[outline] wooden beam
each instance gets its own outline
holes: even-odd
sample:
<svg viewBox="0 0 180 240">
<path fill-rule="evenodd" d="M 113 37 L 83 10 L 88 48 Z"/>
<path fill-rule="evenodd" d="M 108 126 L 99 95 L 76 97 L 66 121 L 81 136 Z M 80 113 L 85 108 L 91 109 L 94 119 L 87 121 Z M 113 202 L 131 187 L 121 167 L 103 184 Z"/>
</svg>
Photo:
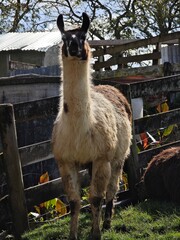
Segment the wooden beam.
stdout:
<svg viewBox="0 0 180 240">
<path fill-rule="evenodd" d="M 133 98 L 142 97 L 153 96 L 160 93 L 167 93 L 171 91 L 175 91 L 179 89 L 180 91 L 180 74 L 176 75 L 174 75 L 165 77 L 148 80 L 140 81 L 141 82 L 130 83 L 131 89 L 131 97 Z M 118 80 L 116 86 L 117 88 L 121 88 L 122 84 L 118 84 Z"/>
<path fill-rule="evenodd" d="M 54 157 L 51 150 L 51 145 L 50 140 L 43 142 L 26 146 L 24 147 L 19 148 L 19 153 L 22 166 L 22 167 L 27 166 L 31 164 L 37 163 L 43 161 L 50 159 Z M 1 153 L 0 156 L 0 173 L 2 173 L 5 171 L 3 161 L 4 163 L 3 153 Z"/>
<path fill-rule="evenodd" d="M 171 110 L 167 112 L 163 112 L 161 113 L 155 114 L 138 119 L 135 119 L 134 122 L 135 134 L 139 134 L 145 132 L 150 132 L 154 130 L 167 127 L 170 125 L 180 123 L 180 108 L 172 110 Z"/>
<path fill-rule="evenodd" d="M 34 163 L 38 163 L 38 162 L 47 160 L 51 158 L 53 158 L 51 143 L 51 140 L 48 140 L 46 141 L 34 144 L 19 148 L 19 153 L 21 161 L 22 166 L 26 166 Z"/>
<path fill-rule="evenodd" d="M 33 206 L 49 200 L 60 196 L 64 194 L 64 190 L 61 177 L 43 184 L 36 185 L 36 186 L 25 189 L 26 201 L 29 210 L 32 206 Z M 82 187 L 86 187 L 89 186 L 90 181 L 89 174 L 87 170 L 83 170 L 79 172 L 79 174 L 80 182 Z"/>
<path fill-rule="evenodd" d="M 132 140 L 132 144 L 130 148 L 130 155 L 127 160 L 126 163 L 128 175 L 128 183 L 131 196 L 131 197 L 133 200 L 137 200 L 138 196 L 137 195 L 137 191 L 135 188 L 135 184 L 139 182 L 140 178 L 139 170 L 138 165 L 138 161 L 137 150 L 135 138 L 134 129 L 134 122 L 132 122 L 132 132 L 133 136 Z M 130 84 L 127 89 L 126 96 L 129 102 L 131 101 L 131 89 Z"/>
<path fill-rule="evenodd" d="M 16 122 L 22 122 L 34 119 L 43 118 L 47 118 L 50 114 L 52 117 L 52 115 L 56 116 L 58 111 L 59 99 L 59 97 L 52 97 L 48 98 L 39 100 L 21 103 L 14 104 L 14 109 Z"/>
<path fill-rule="evenodd" d="M 51 145 L 51 140 L 47 140 L 47 141 L 37 143 L 19 148 L 19 154 L 21 162 L 22 167 L 32 164 L 36 163 L 50 159 L 54 157 L 52 152 Z M 3 162 L 4 160 L 3 153 L 0 153 L 0 173 L 5 171 Z"/>
<path fill-rule="evenodd" d="M 3 151 L 3 156 L 4 164 L 6 172 L 7 186 L 8 184 L 9 199 L 14 229 L 16 239 L 20 239 L 23 232 L 28 229 L 28 220 L 25 199 L 22 172 L 20 159 L 18 151 L 16 131 L 14 113 L 12 104 L 2 104 L 0 107 L 0 133 L 2 141 Z"/>
<path fill-rule="evenodd" d="M 179 39 L 180 37 L 180 31 L 178 32 L 176 32 L 159 36 L 153 37 L 146 39 L 141 39 L 137 41 L 128 43 L 122 44 L 118 46 L 114 46 L 104 49 L 100 49 L 94 52 L 93 53 L 93 57 L 96 57 L 101 56 L 107 54 L 108 54 L 112 55 L 118 53 L 116 52 L 121 52 L 126 50 L 131 49 L 142 47 L 155 44 L 159 42 L 163 42 L 168 41 L 174 39 Z"/>
<path fill-rule="evenodd" d="M 161 58 L 161 53 L 159 52 L 154 52 L 154 53 L 138 55 L 131 56 L 125 57 L 120 57 L 116 56 L 111 58 L 106 61 L 102 62 L 97 62 L 97 60 L 93 66 L 93 69 L 96 70 L 106 67 L 107 67 L 119 64 L 125 64 L 131 62 L 139 62 L 148 60 L 159 59 Z"/>
<path fill-rule="evenodd" d="M 104 46 L 102 47 L 112 46 L 119 45 L 132 42 L 138 41 L 138 39 L 116 39 L 112 40 L 89 40 L 88 42 L 91 47 L 100 47 Z"/>
<path fill-rule="evenodd" d="M 0 86 L 13 85 L 17 85 L 24 84 L 22 85 L 30 84 L 34 84 L 41 83 L 48 84 L 55 83 L 59 84 L 60 82 L 60 77 L 52 76 L 45 76 L 34 74 L 27 74 L 29 75 L 24 75 L 20 76 L 20 75 L 8 77 L 1 77 L 0 80 Z"/>
</svg>

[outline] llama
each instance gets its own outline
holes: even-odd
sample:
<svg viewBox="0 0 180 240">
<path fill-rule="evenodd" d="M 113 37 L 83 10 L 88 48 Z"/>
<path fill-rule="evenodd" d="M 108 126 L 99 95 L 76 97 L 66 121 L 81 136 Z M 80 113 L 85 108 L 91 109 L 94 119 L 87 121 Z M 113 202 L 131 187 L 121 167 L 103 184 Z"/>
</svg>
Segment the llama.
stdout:
<svg viewBox="0 0 180 240">
<path fill-rule="evenodd" d="M 150 161 L 146 170 L 143 176 L 141 184 L 141 188 L 143 188 L 143 186 L 147 197 L 154 199 L 169 201 L 172 201 L 178 204 L 180 204 L 180 147 L 173 147 L 168 149 L 164 150 L 157 155 L 153 157 L 151 161 Z"/>
<path fill-rule="evenodd" d="M 107 85 L 101 86 L 94 86 L 91 81 L 91 66 L 90 62 L 91 56 L 91 50 L 86 40 L 86 36 L 90 23 L 88 15 L 84 12 L 82 26 L 77 29 L 65 31 L 64 28 L 63 16 L 60 14 L 57 20 L 57 25 L 62 35 L 63 42 L 62 51 L 60 55 L 60 60 L 62 64 L 62 76 L 63 86 L 61 92 L 60 108 L 54 124 L 52 136 L 52 142 L 53 152 L 59 168 L 65 191 L 68 197 L 71 211 L 70 232 L 70 239 L 77 239 L 78 223 L 78 218 L 80 207 L 80 189 L 78 176 L 78 172 L 81 165 L 92 164 L 90 191 L 89 197 L 92 213 L 92 226 L 91 239 L 101 239 L 100 222 L 101 207 L 104 197 L 106 197 L 106 203 L 105 218 L 103 226 L 106 229 L 110 228 L 111 218 L 113 206 L 113 199 L 117 190 L 118 180 L 122 173 L 124 162 L 130 152 L 131 138 L 131 109 L 125 97 L 115 88 Z"/>
</svg>

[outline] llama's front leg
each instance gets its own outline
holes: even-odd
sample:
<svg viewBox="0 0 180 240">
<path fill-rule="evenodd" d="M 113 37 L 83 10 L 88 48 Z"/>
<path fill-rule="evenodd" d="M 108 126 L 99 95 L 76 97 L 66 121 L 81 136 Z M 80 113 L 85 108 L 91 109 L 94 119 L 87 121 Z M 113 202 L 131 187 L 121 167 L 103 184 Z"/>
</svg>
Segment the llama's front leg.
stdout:
<svg viewBox="0 0 180 240">
<path fill-rule="evenodd" d="M 92 232 L 91 239 L 96 240 L 100 240 L 101 238 L 100 223 L 101 213 L 101 209 L 103 198 L 104 198 L 107 186 L 111 173 L 110 163 L 109 162 L 105 162 L 98 160 L 100 161 L 93 162 L 92 175 L 92 179 L 90 191 L 90 199 L 92 214 Z"/>
<path fill-rule="evenodd" d="M 71 240 L 75 240 L 77 239 L 78 223 L 78 218 L 80 207 L 80 195 L 79 186 L 78 169 L 76 165 L 74 164 L 60 164 L 59 167 L 62 179 L 62 180 L 66 194 L 67 194 L 70 205 L 71 215 L 70 228 L 70 232 L 69 239 Z"/>
</svg>

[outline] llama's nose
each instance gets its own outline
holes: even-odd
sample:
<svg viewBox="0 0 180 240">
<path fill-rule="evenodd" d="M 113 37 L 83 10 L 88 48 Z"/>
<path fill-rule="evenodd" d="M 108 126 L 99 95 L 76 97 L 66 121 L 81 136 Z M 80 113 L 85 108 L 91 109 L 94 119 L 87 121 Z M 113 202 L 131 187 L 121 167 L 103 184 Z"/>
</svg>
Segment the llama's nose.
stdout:
<svg viewBox="0 0 180 240">
<path fill-rule="evenodd" d="M 76 39 L 72 39 L 69 46 L 69 52 L 71 56 L 76 56 L 78 53 L 78 49 L 79 49 L 77 40 Z"/>
</svg>

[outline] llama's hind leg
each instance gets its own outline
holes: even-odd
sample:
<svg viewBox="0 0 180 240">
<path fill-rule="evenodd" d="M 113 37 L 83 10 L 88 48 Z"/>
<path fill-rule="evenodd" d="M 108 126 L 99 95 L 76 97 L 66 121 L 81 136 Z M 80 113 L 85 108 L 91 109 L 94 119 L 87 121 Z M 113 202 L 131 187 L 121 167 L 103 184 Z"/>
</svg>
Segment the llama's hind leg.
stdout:
<svg viewBox="0 0 180 240">
<path fill-rule="evenodd" d="M 111 228 L 111 220 L 113 213 L 114 204 L 113 203 L 115 195 L 118 189 L 119 179 L 119 178 L 121 175 L 122 171 L 122 167 L 115 164 L 114 163 L 114 167 L 112 164 L 111 169 L 111 177 L 107 188 L 106 199 L 106 204 L 104 220 L 103 225 L 103 230 L 107 230 Z"/>
<path fill-rule="evenodd" d="M 100 224 L 101 212 L 101 208 L 103 199 L 105 195 L 111 172 L 110 163 L 108 162 L 99 161 L 95 161 L 94 163 L 93 161 L 92 174 L 92 178 L 90 190 L 90 199 L 92 214 L 92 226 L 91 239 L 96 240 L 100 240 L 101 238 Z"/>
<path fill-rule="evenodd" d="M 77 240 L 78 223 L 78 219 L 80 207 L 80 195 L 79 184 L 78 171 L 78 167 L 74 164 L 60 164 L 59 167 L 62 179 L 62 180 L 66 194 L 67 194 L 70 205 L 71 215 L 70 228 L 70 232 L 69 239 L 72 240 Z"/>
</svg>

